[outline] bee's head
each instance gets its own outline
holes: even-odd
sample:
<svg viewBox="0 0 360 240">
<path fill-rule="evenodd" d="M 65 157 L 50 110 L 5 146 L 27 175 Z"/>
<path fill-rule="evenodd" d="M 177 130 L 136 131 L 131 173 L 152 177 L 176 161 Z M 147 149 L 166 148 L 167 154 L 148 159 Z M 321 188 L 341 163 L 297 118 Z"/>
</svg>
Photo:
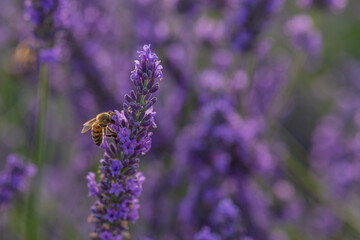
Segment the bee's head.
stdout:
<svg viewBox="0 0 360 240">
<path fill-rule="evenodd" d="M 105 127 L 110 123 L 114 123 L 114 120 L 112 120 L 112 116 L 116 114 L 115 113 L 110 111 L 108 112 L 104 112 L 98 115 L 97 118 L 98 123 L 99 121 L 100 126 Z"/>
<path fill-rule="evenodd" d="M 115 123 L 115 121 L 111 118 L 115 115 L 116 115 L 113 111 L 109 111 L 108 114 L 108 118 L 110 123 Z"/>
</svg>

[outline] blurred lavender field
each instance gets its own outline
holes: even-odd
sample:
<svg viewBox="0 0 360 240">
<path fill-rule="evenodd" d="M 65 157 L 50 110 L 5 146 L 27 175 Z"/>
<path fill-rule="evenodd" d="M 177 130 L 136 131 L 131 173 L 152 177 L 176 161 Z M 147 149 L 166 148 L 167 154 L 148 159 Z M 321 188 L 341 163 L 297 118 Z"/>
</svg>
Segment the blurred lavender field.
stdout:
<svg viewBox="0 0 360 240">
<path fill-rule="evenodd" d="M 207 240 L 360 240 L 360 2 L 355 0 L 143 0 L 126 1 L 106 0 L 2 0 L 0 19 L 0 240 L 90 239 L 109 240 L 173 240 L 184 239 Z M 104 129 L 109 133 L 99 147 L 94 143 L 91 131 L 81 134 L 83 123 L 107 111 L 110 116 Z"/>
</svg>

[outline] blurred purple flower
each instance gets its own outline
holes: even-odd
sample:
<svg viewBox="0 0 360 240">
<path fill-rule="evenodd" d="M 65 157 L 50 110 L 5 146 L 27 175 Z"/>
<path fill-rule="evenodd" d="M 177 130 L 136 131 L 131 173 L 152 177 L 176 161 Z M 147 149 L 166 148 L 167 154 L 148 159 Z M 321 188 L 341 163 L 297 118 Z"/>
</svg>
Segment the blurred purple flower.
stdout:
<svg viewBox="0 0 360 240">
<path fill-rule="evenodd" d="M 98 194 L 99 192 L 95 178 L 95 174 L 91 172 L 89 172 L 87 177 L 86 178 L 88 182 L 88 186 L 87 184 L 89 191 L 89 196 L 93 196 Z"/>
<path fill-rule="evenodd" d="M 227 219 L 236 219 L 239 213 L 239 208 L 236 206 L 234 204 L 231 199 L 225 199 L 220 202 L 214 214 L 214 221 L 224 222 Z"/>
<path fill-rule="evenodd" d="M 218 205 L 214 210 L 211 217 L 212 218 L 212 222 L 216 227 L 219 231 L 223 239 L 230 239 L 234 237 L 235 236 L 239 236 L 237 231 L 240 231 L 240 226 L 241 222 L 239 218 L 240 218 L 240 214 L 239 207 L 235 205 L 231 199 L 227 198 L 222 200 L 218 203 Z"/>
<path fill-rule="evenodd" d="M 45 61 L 57 59 L 60 52 L 56 49 L 58 48 L 50 49 L 55 46 L 56 37 L 56 33 L 62 28 L 60 19 L 59 18 L 61 7 L 62 2 L 67 0 L 25 0 L 25 9 L 24 18 L 32 23 L 33 27 L 33 33 L 38 40 L 39 44 L 36 45 L 41 49 L 44 49 L 41 55 L 41 60 Z"/>
<path fill-rule="evenodd" d="M 150 45 L 144 45 L 143 51 L 139 51 L 139 60 L 135 60 L 135 68 L 131 74 L 131 80 L 135 89 L 125 96 L 125 102 L 121 113 L 117 111 L 113 119 L 115 123 L 110 126 L 117 134 L 119 138 L 115 138 L 114 141 L 109 143 L 106 141 L 101 145 L 105 150 L 104 159 L 101 160 L 100 174 L 100 182 L 97 184 L 98 192 L 93 183 L 93 173 L 89 173 L 88 179 L 90 184 L 88 184 L 91 195 L 95 194 L 98 198 L 98 200 L 91 209 L 91 214 L 89 221 L 95 225 L 95 230 L 90 234 L 93 239 L 120 239 L 125 236 L 128 236 L 128 221 L 136 222 L 138 215 L 138 209 L 140 206 L 138 200 L 142 190 L 142 185 L 146 178 L 138 170 L 140 160 L 138 156 L 147 152 L 151 146 L 150 135 L 148 129 L 154 125 L 154 112 L 152 112 L 152 108 L 157 99 L 151 96 L 159 89 L 159 85 L 158 81 L 162 79 L 162 67 L 158 59 L 157 55 L 150 50 Z"/>
<path fill-rule="evenodd" d="M 313 137 L 313 146 L 311 154 L 312 158 L 312 168 L 321 178 L 327 189 L 331 191 L 334 197 L 339 198 L 339 197 L 343 198 L 352 192 L 350 190 L 359 185 L 360 179 L 360 162 L 358 161 L 360 144 L 358 144 L 360 137 L 356 134 L 353 136 L 345 131 L 345 119 L 343 119 L 339 116 L 329 115 L 318 125 Z M 351 126 L 348 122 L 348 127 Z"/>
<path fill-rule="evenodd" d="M 335 74 L 336 84 L 329 97 L 333 104 L 333 109 L 324 117 L 320 121 L 313 133 L 311 155 L 311 170 L 316 173 L 323 187 L 323 191 L 331 196 L 333 200 L 342 202 L 352 196 L 359 186 L 360 180 L 360 136 L 359 132 L 360 128 L 360 123 L 359 119 L 360 113 L 360 97 L 358 96 L 359 86 L 359 78 L 360 64 L 356 62 L 348 63 L 339 70 L 339 75 Z M 325 83 L 328 85 L 331 78 Z"/>
<path fill-rule="evenodd" d="M 228 24 L 231 41 L 234 48 L 243 51 L 248 51 L 252 49 L 256 44 L 258 36 L 264 31 L 268 24 L 268 22 L 281 8 L 283 4 L 284 0 L 245 0 L 237 2 L 236 10 L 236 14 L 232 16 L 227 20 Z"/>
<path fill-rule="evenodd" d="M 46 62 L 50 63 L 59 61 L 61 58 L 61 48 L 58 46 L 53 46 L 55 47 L 42 49 L 39 52 L 39 60 L 42 62 Z"/>
<path fill-rule="evenodd" d="M 21 158 L 14 154 L 12 154 L 7 157 L 7 162 L 4 171 L 0 175 L 0 209 L 4 208 L 14 197 L 18 192 L 24 191 L 27 182 L 29 178 L 35 175 L 36 171 L 36 167 L 30 163 L 26 164 Z"/>
<path fill-rule="evenodd" d="M 112 183 L 111 188 L 109 192 L 110 194 L 114 194 L 117 198 L 121 192 L 125 192 L 125 190 L 122 185 L 123 184 L 120 184 L 116 182 L 114 183 Z"/>
<path fill-rule="evenodd" d="M 201 231 L 194 236 L 194 240 L 220 240 L 221 238 L 217 235 L 213 233 L 211 233 L 210 228 L 206 226 L 202 228 Z"/>
<path fill-rule="evenodd" d="M 225 26 L 224 22 L 225 21 L 212 19 L 206 16 L 201 16 L 197 21 L 195 24 L 194 29 L 197 38 L 202 41 L 205 42 L 215 44 L 219 42 L 224 39 L 225 33 Z"/>
<path fill-rule="evenodd" d="M 58 0 L 26 0 L 25 3 L 25 19 L 30 21 L 36 26 L 46 23 L 44 22 L 50 20 L 46 18 L 52 17 L 51 15 L 56 9 L 58 4 Z"/>
<path fill-rule="evenodd" d="M 285 33 L 290 37 L 293 47 L 297 50 L 302 51 L 306 53 L 311 57 L 315 57 L 321 54 L 322 48 L 322 38 L 320 32 L 316 31 L 314 28 L 312 19 L 306 15 L 298 15 L 287 21 L 284 29 Z"/>
<path fill-rule="evenodd" d="M 267 195 L 263 193 L 254 181 L 255 175 L 268 180 L 271 187 L 271 179 L 275 177 L 278 162 L 275 155 L 261 136 L 262 127 L 261 122 L 254 119 L 244 119 L 235 111 L 233 103 L 226 97 L 207 102 L 196 114 L 197 118 L 188 126 L 184 128 L 177 142 L 176 156 L 177 161 L 176 168 L 182 178 L 188 185 L 186 194 L 180 203 L 178 220 L 181 224 L 179 228 L 185 238 L 190 238 L 204 226 L 208 226 L 212 232 L 218 235 L 223 239 L 240 239 L 245 236 L 250 236 L 256 239 L 268 239 L 268 231 L 271 225 L 271 202 Z"/>
<path fill-rule="evenodd" d="M 120 163 L 122 162 L 118 160 L 114 160 L 112 163 L 111 170 L 110 169 L 112 176 L 117 176 L 120 172 L 120 171 L 123 167 L 122 163 Z M 121 140 L 119 141 L 123 143 L 125 143 L 121 141 Z"/>
</svg>

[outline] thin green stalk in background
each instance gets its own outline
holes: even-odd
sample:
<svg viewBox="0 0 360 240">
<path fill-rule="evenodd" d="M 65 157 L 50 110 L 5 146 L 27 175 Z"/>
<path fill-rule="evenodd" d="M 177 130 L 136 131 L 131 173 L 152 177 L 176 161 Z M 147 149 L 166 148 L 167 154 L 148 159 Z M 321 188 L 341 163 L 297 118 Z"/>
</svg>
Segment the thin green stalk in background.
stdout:
<svg viewBox="0 0 360 240">
<path fill-rule="evenodd" d="M 306 192 L 307 196 L 312 198 L 315 201 L 323 205 L 332 210 L 332 213 L 339 219 L 345 223 L 345 226 L 351 234 L 355 236 L 359 236 L 360 232 L 360 228 L 356 222 L 354 216 L 349 212 L 342 213 L 336 209 L 338 207 L 331 203 L 328 199 L 321 195 L 319 191 L 320 186 L 316 179 L 316 176 L 311 172 L 310 172 L 301 160 L 293 157 L 299 154 L 293 154 L 291 157 L 287 158 L 286 170 L 299 186 L 302 189 Z M 307 152 L 304 148 L 293 135 L 286 130 L 281 124 L 277 124 L 277 129 L 286 141 L 291 144 L 295 145 L 300 155 L 307 157 Z"/>
<path fill-rule="evenodd" d="M 42 167 L 44 163 L 45 137 L 45 120 L 47 104 L 48 84 L 48 66 L 44 63 L 40 65 L 39 78 L 39 100 L 38 119 L 36 128 L 35 145 L 34 145 L 32 161 L 37 167 L 37 174 L 36 178 L 33 182 L 33 187 L 29 196 L 27 204 L 26 216 L 25 227 L 25 240 L 37 240 L 43 238 L 39 238 L 39 224 L 38 207 L 38 203 L 39 197 L 41 193 Z"/>
</svg>

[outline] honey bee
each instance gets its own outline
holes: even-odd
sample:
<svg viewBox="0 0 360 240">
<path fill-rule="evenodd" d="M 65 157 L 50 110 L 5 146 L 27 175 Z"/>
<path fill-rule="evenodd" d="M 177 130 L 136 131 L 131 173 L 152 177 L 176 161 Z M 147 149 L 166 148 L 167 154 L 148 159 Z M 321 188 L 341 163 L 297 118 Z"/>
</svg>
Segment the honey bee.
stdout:
<svg viewBox="0 0 360 240">
<path fill-rule="evenodd" d="M 99 114 L 94 118 L 84 123 L 83 126 L 81 133 L 85 133 L 91 129 L 92 135 L 93 140 L 96 145 L 100 146 L 103 141 L 104 137 L 105 136 L 112 137 L 116 137 L 116 133 L 112 130 L 109 128 L 109 124 L 114 122 L 114 120 L 112 120 L 112 116 L 116 114 L 115 113 L 111 111 L 107 111 L 109 112 L 104 112 Z"/>
</svg>

